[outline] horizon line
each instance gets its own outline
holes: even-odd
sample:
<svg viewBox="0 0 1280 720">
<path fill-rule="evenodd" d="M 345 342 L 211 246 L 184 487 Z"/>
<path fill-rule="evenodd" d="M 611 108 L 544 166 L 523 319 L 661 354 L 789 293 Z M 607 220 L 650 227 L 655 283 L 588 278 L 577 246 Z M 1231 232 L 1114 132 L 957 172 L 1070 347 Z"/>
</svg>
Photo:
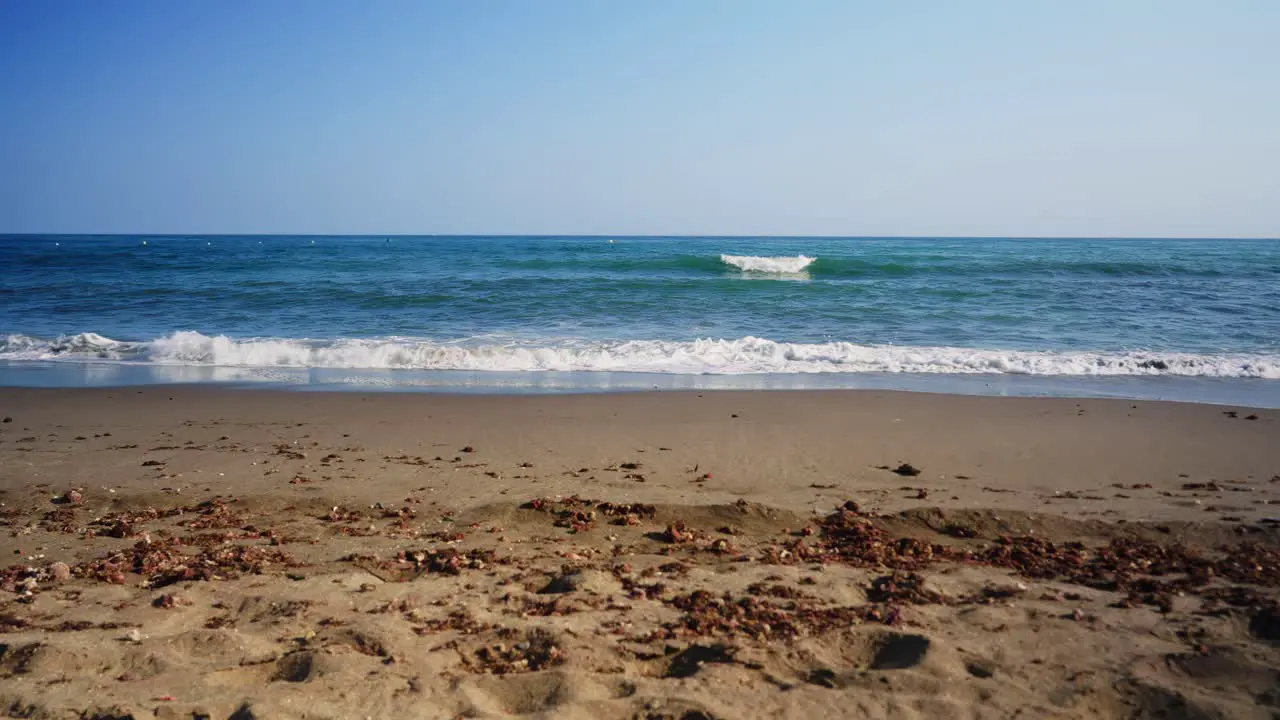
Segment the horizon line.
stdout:
<svg viewBox="0 0 1280 720">
<path fill-rule="evenodd" d="M 492 238 L 501 239 L 524 238 L 605 238 L 650 239 L 673 238 L 749 239 L 932 240 L 1200 240 L 1223 241 L 1280 241 L 1280 236 L 1157 236 L 1135 235 L 849 235 L 805 234 L 664 234 L 604 233 L 277 233 L 209 233 L 123 232 L 94 233 L 84 232 L 0 232 L 0 238 L 43 237 L 82 238 L 124 238 L 129 237 L 182 239 L 219 237 L 225 238 L 273 237 L 326 238 Z"/>
</svg>

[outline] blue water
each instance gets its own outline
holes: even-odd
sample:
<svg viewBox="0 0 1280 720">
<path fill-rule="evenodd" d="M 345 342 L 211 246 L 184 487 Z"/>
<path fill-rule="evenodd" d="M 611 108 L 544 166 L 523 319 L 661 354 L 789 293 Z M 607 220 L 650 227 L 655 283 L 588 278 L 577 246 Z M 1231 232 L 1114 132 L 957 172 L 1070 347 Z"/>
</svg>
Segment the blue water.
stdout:
<svg viewBox="0 0 1280 720">
<path fill-rule="evenodd" d="M 1274 397 L 1280 376 L 1280 241 L 767 238 L 447 237 L 108 237 L 0 236 L 0 383 L 82 383 L 89 364 L 99 376 L 293 381 L 445 387 L 537 387 L 592 387 L 601 372 L 628 386 L 755 386 L 935 386 L 941 379 L 1046 388 L 1047 394 L 1095 393 L 1099 382 L 1136 396 L 1136 379 L 1199 379 L 1186 387 L 1230 387 L 1208 392 Z"/>
</svg>

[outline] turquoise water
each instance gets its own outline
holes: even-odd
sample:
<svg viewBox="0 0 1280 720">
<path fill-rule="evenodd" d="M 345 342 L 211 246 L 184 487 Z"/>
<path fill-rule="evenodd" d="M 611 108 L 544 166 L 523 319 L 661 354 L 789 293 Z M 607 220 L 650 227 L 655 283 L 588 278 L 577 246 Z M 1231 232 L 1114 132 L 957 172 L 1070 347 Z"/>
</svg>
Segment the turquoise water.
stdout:
<svg viewBox="0 0 1280 720">
<path fill-rule="evenodd" d="M 447 383 L 448 373 L 524 375 L 527 383 L 574 386 L 579 373 L 646 373 L 666 377 L 769 377 L 790 385 L 866 382 L 867 377 L 937 376 L 1053 378 L 1055 388 L 1072 378 L 1189 378 L 1263 381 L 1280 379 L 1280 241 L 763 238 L 453 237 L 93 237 L 1 236 L 0 241 L 0 358 L 8 369 L 0 381 L 19 382 L 32 367 L 81 365 L 161 368 L 171 376 L 204 377 L 209 368 L 235 368 L 235 378 L 288 378 L 314 369 L 387 383 Z M 1253 383 L 1254 392 L 1274 393 L 1270 383 Z"/>
</svg>

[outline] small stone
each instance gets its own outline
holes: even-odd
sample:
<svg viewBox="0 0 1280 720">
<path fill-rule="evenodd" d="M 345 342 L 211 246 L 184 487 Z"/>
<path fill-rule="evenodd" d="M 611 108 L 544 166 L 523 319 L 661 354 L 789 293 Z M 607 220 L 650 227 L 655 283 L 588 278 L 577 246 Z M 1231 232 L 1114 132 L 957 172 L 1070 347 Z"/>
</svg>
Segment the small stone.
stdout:
<svg viewBox="0 0 1280 720">
<path fill-rule="evenodd" d="M 140 630 L 136 628 L 134 628 L 127 633 L 124 639 L 133 643 L 141 643 L 142 637 Z"/>
<path fill-rule="evenodd" d="M 976 660 L 966 663 L 966 669 L 970 675 L 979 678 L 991 678 L 995 673 L 995 667 L 992 663 L 982 660 Z"/>
<path fill-rule="evenodd" d="M 71 575 L 71 571 L 69 566 L 65 563 L 60 561 L 50 565 L 49 570 L 52 577 L 58 581 L 64 581 L 70 579 Z"/>
</svg>

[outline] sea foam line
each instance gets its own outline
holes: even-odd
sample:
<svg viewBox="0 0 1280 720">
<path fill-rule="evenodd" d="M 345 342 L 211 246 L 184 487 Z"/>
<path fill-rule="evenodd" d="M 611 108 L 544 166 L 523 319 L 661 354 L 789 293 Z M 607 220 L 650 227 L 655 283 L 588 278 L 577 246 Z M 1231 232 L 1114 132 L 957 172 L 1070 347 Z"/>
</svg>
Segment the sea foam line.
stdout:
<svg viewBox="0 0 1280 720">
<path fill-rule="evenodd" d="M 598 371 L 682 374 L 835 373 L 1019 374 L 1057 376 L 1179 376 L 1280 379 L 1280 354 L 1207 354 L 1155 352 L 1029 351 L 943 347 L 910 347 L 833 342 L 823 343 L 787 343 L 752 337 L 736 339 L 598 341 L 580 340 L 541 345 L 531 342 L 496 342 L 490 339 L 446 343 L 406 338 L 319 340 L 276 338 L 238 339 L 183 330 L 148 342 L 123 342 L 88 332 L 49 340 L 13 334 L 0 340 L 0 360 L 81 362 L 106 361 L 199 366 L 497 371 Z"/>
</svg>

